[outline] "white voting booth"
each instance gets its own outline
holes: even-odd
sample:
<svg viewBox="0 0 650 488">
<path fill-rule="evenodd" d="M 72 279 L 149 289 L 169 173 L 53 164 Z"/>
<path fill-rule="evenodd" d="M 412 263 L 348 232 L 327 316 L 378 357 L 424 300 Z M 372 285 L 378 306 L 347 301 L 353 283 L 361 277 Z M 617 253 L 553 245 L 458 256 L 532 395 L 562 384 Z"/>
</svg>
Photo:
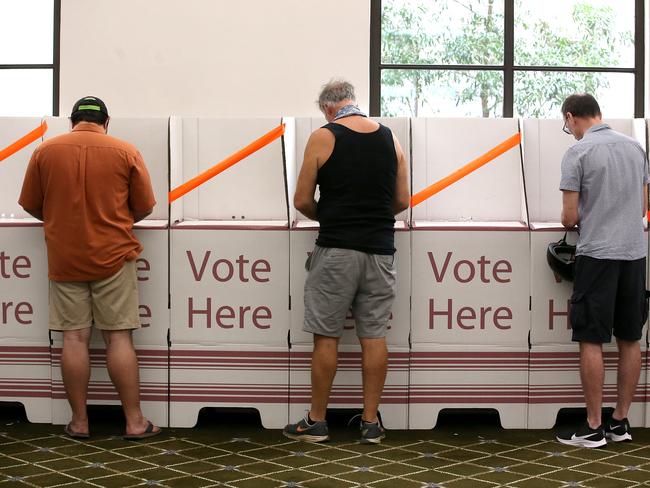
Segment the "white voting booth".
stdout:
<svg viewBox="0 0 650 488">
<path fill-rule="evenodd" d="M 170 425 L 180 427 L 194 426 L 202 407 L 245 407 L 257 409 L 266 428 L 281 428 L 288 422 L 289 329 L 289 240 L 284 168 L 284 157 L 293 158 L 294 120 L 285 118 L 286 130 L 283 140 L 279 139 L 172 203 L 171 252 L 171 304 Z M 172 117 L 170 122 L 172 178 L 172 188 L 192 178 L 278 126 L 280 119 L 221 119 Z"/>
<path fill-rule="evenodd" d="M 17 204 L 26 168 L 32 153 L 40 139 L 0 163 L 0 179 L 2 186 L 0 193 L 0 402 L 18 402 L 24 405 L 27 417 L 32 422 L 51 422 L 50 365 L 50 349 L 48 329 L 48 303 L 47 260 L 41 223 L 34 219 Z M 0 148 L 6 147 L 39 126 L 42 118 L 0 118 Z"/>
<path fill-rule="evenodd" d="M 576 142 L 574 138 L 562 132 L 562 120 L 525 119 L 523 123 L 524 135 L 524 159 L 531 226 L 531 308 L 529 412 L 529 428 L 549 428 L 554 426 L 559 409 L 584 406 L 584 398 L 579 373 L 579 345 L 572 342 L 569 315 L 569 303 L 573 285 L 554 275 L 547 263 L 546 252 L 549 243 L 560 240 L 565 232 L 559 221 L 562 207 L 562 196 L 559 190 L 562 158 L 567 149 Z M 617 355 L 615 341 L 604 347 L 605 371 L 604 406 L 614 406 L 616 401 L 616 381 Z M 642 371 L 636 396 L 628 417 L 632 426 L 643 426 L 645 421 L 644 389 L 647 375 L 647 366 Z M 645 147 L 645 128 L 641 120 L 605 120 L 615 130 L 638 139 Z M 567 240 L 574 244 L 577 240 L 576 232 L 569 232 Z M 644 333 L 641 350 L 646 354 L 647 346 Z"/>
<path fill-rule="evenodd" d="M 516 147 L 412 209 L 412 288 L 409 428 L 423 429 L 435 426 L 439 412 L 447 408 L 493 408 L 499 412 L 502 425 L 507 428 L 525 428 L 527 424 L 528 336 L 530 325 L 529 308 L 529 238 L 519 149 Z M 413 195 L 446 176 L 517 133 L 519 129 L 517 119 L 423 119 L 412 119 Z"/>
<path fill-rule="evenodd" d="M 156 203 L 153 213 L 146 219 L 135 225 L 135 234 L 145 248 L 136 262 L 140 303 L 141 329 L 134 331 L 133 336 L 140 369 L 141 401 L 143 411 L 156 425 L 168 426 L 168 332 L 169 328 L 168 289 L 168 254 L 167 250 L 168 222 L 167 200 L 168 184 L 168 118 L 111 118 L 108 133 L 135 145 L 142 155 L 151 177 Z M 95 329 L 90 345 L 91 376 L 88 392 L 88 404 L 93 405 L 120 405 L 119 398 L 110 380 L 106 366 L 105 346 L 100 332 Z M 66 397 L 61 376 L 62 333 L 52 332 L 51 362 L 52 386 L 52 423 L 63 424 L 69 421 L 71 413 Z M 68 132 L 70 128 L 70 119 L 47 117 L 48 129 L 45 139 Z M 38 278 L 46 280 L 45 274 Z"/>
<path fill-rule="evenodd" d="M 303 416 L 310 406 L 311 382 L 310 377 L 313 342 L 312 334 L 303 331 L 304 309 L 304 285 L 307 274 L 304 262 L 313 250 L 318 232 L 318 223 L 308 219 L 293 207 L 292 200 L 307 141 L 312 132 L 327 123 L 323 118 L 297 118 L 296 123 L 296 165 L 287 171 L 289 185 L 291 229 L 290 238 L 291 269 L 290 274 L 291 301 L 290 360 L 290 418 L 293 422 Z M 393 307 L 387 336 L 388 352 L 388 373 L 380 405 L 380 412 L 383 422 L 388 428 L 403 429 L 408 427 L 408 366 L 410 319 L 410 237 L 407 224 L 408 210 L 396 216 L 395 239 L 398 292 Z M 330 396 L 330 408 L 361 408 L 363 404 L 361 373 L 361 351 L 354 327 L 353 316 L 349 314 L 339 346 L 338 368 Z M 410 151 L 409 118 L 377 118 L 376 120 L 390 128 L 398 139 L 408 160 Z"/>
</svg>

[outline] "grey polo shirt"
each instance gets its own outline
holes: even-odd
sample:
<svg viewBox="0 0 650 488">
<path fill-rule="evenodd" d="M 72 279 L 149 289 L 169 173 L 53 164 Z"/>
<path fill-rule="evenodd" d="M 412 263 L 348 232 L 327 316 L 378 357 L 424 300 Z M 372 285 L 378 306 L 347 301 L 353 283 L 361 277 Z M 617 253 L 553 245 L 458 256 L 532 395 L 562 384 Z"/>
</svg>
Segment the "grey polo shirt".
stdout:
<svg viewBox="0 0 650 488">
<path fill-rule="evenodd" d="M 637 141 L 613 130 L 606 124 L 598 124 L 591 127 L 580 140 L 566 152 L 562 160 L 560 190 L 579 191 L 579 223 L 580 233 L 576 254 L 600 259 L 629 260 L 641 259 L 647 255 L 648 245 L 644 235 L 643 218 L 643 185 L 648 183 L 648 167 L 645 153 Z"/>
</svg>

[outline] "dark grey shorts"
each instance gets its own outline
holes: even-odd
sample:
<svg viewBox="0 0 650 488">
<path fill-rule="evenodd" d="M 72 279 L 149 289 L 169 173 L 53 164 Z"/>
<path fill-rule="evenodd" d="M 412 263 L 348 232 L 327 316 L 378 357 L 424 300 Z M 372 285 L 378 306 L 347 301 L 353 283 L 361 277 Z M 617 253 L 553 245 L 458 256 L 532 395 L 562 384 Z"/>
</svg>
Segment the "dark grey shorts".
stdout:
<svg viewBox="0 0 650 488">
<path fill-rule="evenodd" d="M 327 248 L 316 246 L 306 264 L 308 275 L 306 280 L 304 297 L 305 309 L 304 331 L 330 337 L 341 337 L 347 312 L 351 309 L 355 321 L 358 338 L 385 338 L 389 318 L 396 291 L 396 268 L 394 255 L 380 255 L 339 248 Z"/>
</svg>

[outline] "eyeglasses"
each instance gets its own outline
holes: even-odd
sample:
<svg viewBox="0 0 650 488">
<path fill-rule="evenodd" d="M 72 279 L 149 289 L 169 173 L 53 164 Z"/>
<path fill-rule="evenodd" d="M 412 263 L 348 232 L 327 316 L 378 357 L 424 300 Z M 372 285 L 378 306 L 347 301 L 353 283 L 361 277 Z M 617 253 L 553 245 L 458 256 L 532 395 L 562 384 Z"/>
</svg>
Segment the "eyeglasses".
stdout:
<svg viewBox="0 0 650 488">
<path fill-rule="evenodd" d="M 572 134 L 571 130 L 567 127 L 567 122 L 565 119 L 564 124 L 562 130 L 565 133 L 569 135 L 573 135 Z"/>
</svg>

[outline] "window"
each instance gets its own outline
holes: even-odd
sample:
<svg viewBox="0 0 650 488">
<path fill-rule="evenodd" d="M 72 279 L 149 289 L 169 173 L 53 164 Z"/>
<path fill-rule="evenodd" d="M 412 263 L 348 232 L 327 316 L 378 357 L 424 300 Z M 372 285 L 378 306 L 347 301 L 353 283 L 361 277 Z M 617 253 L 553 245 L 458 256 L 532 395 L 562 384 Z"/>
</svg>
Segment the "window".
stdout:
<svg viewBox="0 0 650 488">
<path fill-rule="evenodd" d="M 33 116 L 58 115 L 60 4 L 60 0 L 1 0 L 0 5 L 0 116 Z"/>
<path fill-rule="evenodd" d="M 595 95 L 607 117 L 644 117 L 644 0 L 465 0 L 371 0 L 371 27 L 370 106 L 372 115 L 396 116 L 559 117 L 559 108 L 566 95 L 577 92 L 589 92 Z"/>
</svg>

